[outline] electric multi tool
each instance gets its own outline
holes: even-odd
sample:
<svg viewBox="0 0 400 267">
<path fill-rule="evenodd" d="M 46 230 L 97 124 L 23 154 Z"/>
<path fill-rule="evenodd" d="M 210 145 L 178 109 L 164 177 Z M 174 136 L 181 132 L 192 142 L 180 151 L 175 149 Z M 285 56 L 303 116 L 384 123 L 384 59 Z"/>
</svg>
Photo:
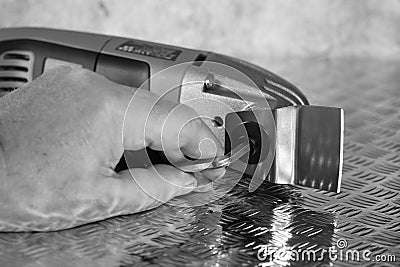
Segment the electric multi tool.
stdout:
<svg viewBox="0 0 400 267">
<path fill-rule="evenodd" d="M 281 184 L 289 184 L 303 186 L 336 192 L 340 191 L 343 160 L 343 110 L 339 108 L 310 105 L 304 94 L 293 85 L 270 71 L 242 60 L 216 53 L 179 47 L 140 40 L 97 34 L 42 28 L 10 28 L 0 30 L 0 94 L 4 94 L 28 83 L 50 69 L 62 65 L 87 68 L 104 76 L 110 80 L 123 85 L 148 90 L 168 100 L 188 105 L 196 111 L 207 124 L 224 146 L 226 156 L 179 166 L 185 171 L 194 172 L 207 168 L 228 167 L 242 171 L 244 175 L 252 176 L 253 190 L 263 181 Z M 128 167 L 138 167 L 164 160 L 159 152 L 147 150 L 134 152 L 137 157 Z M 117 170 L 123 169 L 126 163 L 123 157 L 117 166 Z M 147 159 L 143 160 L 144 151 Z"/>
</svg>

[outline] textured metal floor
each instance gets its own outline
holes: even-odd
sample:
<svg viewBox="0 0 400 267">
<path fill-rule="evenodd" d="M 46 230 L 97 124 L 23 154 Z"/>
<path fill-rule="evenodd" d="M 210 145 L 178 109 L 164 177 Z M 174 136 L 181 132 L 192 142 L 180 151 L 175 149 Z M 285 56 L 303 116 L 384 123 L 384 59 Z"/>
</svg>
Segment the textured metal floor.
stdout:
<svg viewBox="0 0 400 267">
<path fill-rule="evenodd" d="M 330 62 L 310 60 L 304 61 L 283 62 L 274 66 L 273 70 L 301 87 L 313 104 L 340 106 L 345 109 L 345 148 L 342 192 L 338 194 L 264 183 L 254 194 L 247 191 L 248 179 L 244 178 L 229 194 L 211 204 L 194 208 L 181 208 L 171 205 L 165 205 L 151 211 L 135 215 L 119 217 L 69 230 L 49 233 L 0 233 L 0 266 L 184 266 L 214 266 L 259 265 L 321 265 L 352 266 L 356 263 L 361 265 L 400 266 L 400 62 L 390 62 L 346 59 Z M 269 245 L 291 251 L 307 250 L 317 252 L 335 245 L 337 249 L 345 245 L 343 239 L 348 243 L 341 251 L 356 250 L 360 251 L 371 250 L 370 262 L 361 259 L 361 262 L 348 261 L 343 257 L 336 260 L 325 257 L 320 261 L 294 262 L 287 258 L 273 255 L 261 261 L 256 257 L 261 245 Z M 395 255 L 397 262 L 376 263 L 372 261 L 376 255 Z M 235 173 L 231 172 L 226 179 L 235 179 Z"/>
</svg>

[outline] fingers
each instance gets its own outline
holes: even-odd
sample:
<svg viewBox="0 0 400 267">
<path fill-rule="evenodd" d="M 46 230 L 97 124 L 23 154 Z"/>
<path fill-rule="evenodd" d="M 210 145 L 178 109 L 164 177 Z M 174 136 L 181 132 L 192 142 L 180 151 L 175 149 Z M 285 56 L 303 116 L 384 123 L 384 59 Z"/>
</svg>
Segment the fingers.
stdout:
<svg viewBox="0 0 400 267">
<path fill-rule="evenodd" d="M 197 181 L 191 174 L 185 173 L 169 165 L 155 165 L 145 169 L 131 169 L 120 172 L 117 177 L 109 178 L 102 178 L 100 182 L 101 197 L 106 198 L 108 203 L 112 203 L 110 206 L 110 214 L 122 214 L 135 213 L 153 208 L 162 204 L 177 196 L 189 193 L 195 189 L 197 185 Z"/>
<path fill-rule="evenodd" d="M 187 106 L 182 104 L 180 104 L 173 109 L 168 115 L 164 123 L 164 130 L 161 134 L 161 140 L 164 147 L 167 145 L 174 149 L 176 144 L 181 149 L 184 154 L 192 158 L 200 158 L 205 159 L 223 155 L 223 149 L 221 144 L 217 138 L 196 112 Z M 174 126 L 176 120 L 179 124 Z M 179 130 L 176 134 L 177 128 Z"/>
<path fill-rule="evenodd" d="M 221 177 L 226 173 L 226 168 L 224 167 L 220 167 L 222 168 L 214 169 L 207 169 L 202 171 L 201 174 L 202 174 L 209 179 L 213 181 L 216 180 Z"/>
<path fill-rule="evenodd" d="M 218 139 L 195 111 L 188 106 L 167 101 L 147 91 L 137 89 L 129 104 L 125 115 L 123 131 L 124 150 L 138 150 L 148 146 L 153 149 L 163 151 L 170 162 L 186 161 L 185 155 L 194 158 L 212 158 L 223 155 L 224 151 L 222 146 Z M 210 179 L 215 179 L 223 175 L 225 169 L 208 170 L 203 173 Z"/>
<path fill-rule="evenodd" d="M 128 105 L 124 120 L 124 130 L 123 128 L 124 145 L 126 150 L 138 150 L 148 146 L 157 150 L 168 149 L 178 153 L 181 148 L 188 156 L 199 158 L 207 158 L 215 155 L 215 151 L 222 152 L 222 146 L 212 132 L 195 111 L 189 107 L 183 104 L 173 103 L 144 90 L 137 90 L 133 95 Z M 199 144 L 204 140 L 201 148 L 205 151 L 200 151 Z M 170 153 L 172 157 L 174 153 Z"/>
</svg>

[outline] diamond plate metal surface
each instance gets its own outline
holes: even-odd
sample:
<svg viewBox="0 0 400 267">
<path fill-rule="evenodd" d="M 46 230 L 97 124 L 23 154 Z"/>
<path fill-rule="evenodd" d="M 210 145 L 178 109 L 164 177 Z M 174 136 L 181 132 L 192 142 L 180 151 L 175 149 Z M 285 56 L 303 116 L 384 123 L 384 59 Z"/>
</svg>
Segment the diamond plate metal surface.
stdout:
<svg viewBox="0 0 400 267">
<path fill-rule="evenodd" d="M 356 263 L 362 265 L 399 266 L 400 256 L 400 62 L 354 59 L 331 61 L 303 60 L 277 63 L 271 68 L 302 88 L 313 104 L 339 106 L 345 109 L 345 142 L 342 192 L 338 194 L 303 188 L 265 183 L 254 193 L 247 192 L 249 178 L 243 178 L 232 191 L 220 199 L 207 205 L 191 208 L 181 208 L 168 204 L 147 212 L 128 216 L 122 216 L 64 231 L 44 233 L 0 233 L 0 266 L 235 266 L 239 265 L 252 266 L 263 264 L 267 266 L 328 266 L 352 266 Z M 278 247 L 288 251 L 312 249 L 319 252 L 335 244 L 340 239 L 345 239 L 348 245 L 343 250 L 370 250 L 373 255 L 395 255 L 397 262 L 354 262 L 325 257 L 321 260 L 294 261 L 284 257 L 267 257 L 262 261 L 256 257 L 261 244 Z M 227 181 L 238 179 L 233 171 L 226 176 Z"/>
</svg>

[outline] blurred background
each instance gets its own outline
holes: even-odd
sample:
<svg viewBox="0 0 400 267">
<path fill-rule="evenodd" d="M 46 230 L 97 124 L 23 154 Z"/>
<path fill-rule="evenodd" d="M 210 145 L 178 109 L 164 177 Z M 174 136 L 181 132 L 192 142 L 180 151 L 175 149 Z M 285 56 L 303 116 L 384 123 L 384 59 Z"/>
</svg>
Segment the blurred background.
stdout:
<svg viewBox="0 0 400 267">
<path fill-rule="evenodd" d="M 206 0 L 199 1 L 195 0 L 155 0 L 151 1 L 139 0 L 65 0 L 61 1 L 47 0 L 0 0 L 0 27 L 34 26 L 58 28 L 109 34 L 148 40 L 181 46 L 209 50 L 242 58 L 265 66 L 268 59 L 302 57 L 318 59 L 332 59 L 340 57 L 361 57 L 390 60 L 400 58 L 400 0 L 331 0 L 327 1 L 315 0 L 248 0 L 244 1 L 232 0 L 222 0 L 218 1 Z"/>
</svg>

